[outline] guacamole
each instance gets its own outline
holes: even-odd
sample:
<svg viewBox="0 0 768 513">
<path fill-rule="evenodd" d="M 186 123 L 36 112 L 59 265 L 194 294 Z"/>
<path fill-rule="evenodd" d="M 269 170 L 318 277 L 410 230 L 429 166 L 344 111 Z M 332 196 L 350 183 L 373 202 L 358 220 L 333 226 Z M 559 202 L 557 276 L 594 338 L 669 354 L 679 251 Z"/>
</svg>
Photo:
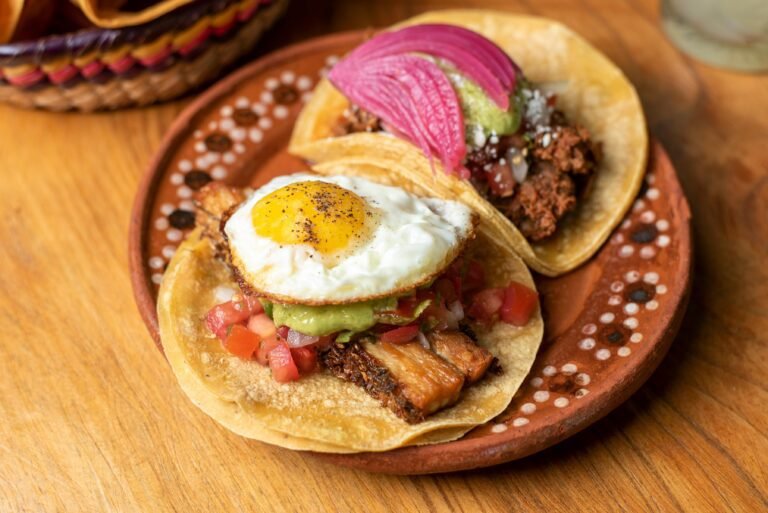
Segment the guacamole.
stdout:
<svg viewBox="0 0 768 513">
<path fill-rule="evenodd" d="M 349 304 L 312 306 L 273 303 L 272 308 L 272 317 L 276 326 L 284 325 L 304 334 L 314 336 L 322 336 L 341 331 L 361 332 L 370 328 L 376 324 L 377 320 L 375 312 L 396 309 L 398 299 L 394 297 Z"/>
<path fill-rule="evenodd" d="M 523 89 L 518 86 L 516 94 L 511 97 L 509 110 L 505 111 L 500 109 L 484 92 L 477 84 L 454 70 L 446 72 L 460 101 L 466 127 L 466 139 L 469 144 L 475 146 L 482 146 L 485 142 L 485 138 L 492 134 L 503 135 L 515 133 L 519 128 L 522 116 L 523 103 L 521 95 L 517 93 Z"/>
<path fill-rule="evenodd" d="M 323 336 L 335 333 L 340 333 L 339 342 L 346 342 L 355 334 L 367 330 L 378 323 L 397 325 L 404 325 L 413 322 L 431 303 L 432 299 L 425 299 L 417 305 L 411 316 L 402 316 L 393 312 L 397 307 L 399 298 L 394 297 L 349 304 L 338 305 L 311 306 L 273 303 L 262 300 L 265 311 L 273 320 L 276 326 L 287 326 L 303 334 L 314 336 Z"/>
</svg>

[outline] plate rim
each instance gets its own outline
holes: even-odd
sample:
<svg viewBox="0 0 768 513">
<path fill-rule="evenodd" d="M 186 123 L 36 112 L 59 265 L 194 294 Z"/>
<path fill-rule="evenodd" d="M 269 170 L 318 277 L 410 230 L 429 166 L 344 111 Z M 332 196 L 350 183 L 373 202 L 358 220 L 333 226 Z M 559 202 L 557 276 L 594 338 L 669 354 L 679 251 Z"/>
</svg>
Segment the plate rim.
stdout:
<svg viewBox="0 0 768 513">
<path fill-rule="evenodd" d="M 266 54 L 236 70 L 215 83 L 201 93 L 180 112 L 166 130 L 160 143 L 142 174 L 131 209 L 128 240 L 129 271 L 134 300 L 144 323 L 148 328 L 156 346 L 165 355 L 158 334 L 159 328 L 149 278 L 143 272 L 146 249 L 146 234 L 150 219 L 150 204 L 147 200 L 154 196 L 159 186 L 164 166 L 172 157 L 171 150 L 189 133 L 192 120 L 203 111 L 204 107 L 223 96 L 249 76 L 257 74 L 262 70 L 276 65 L 310 49 L 318 50 L 330 46 L 337 46 L 348 40 L 355 40 L 371 31 L 368 29 L 339 32 L 309 39 Z"/>
<path fill-rule="evenodd" d="M 679 293 L 675 299 L 676 306 L 662 323 L 662 333 L 644 358 L 633 363 L 624 380 L 615 380 L 600 396 L 602 400 L 592 401 L 578 412 L 579 420 L 563 428 L 562 424 L 574 416 L 569 416 L 525 436 L 538 442 L 530 444 L 516 444 L 513 430 L 487 437 L 453 440 L 449 454 L 444 454 L 445 444 L 405 447 L 388 451 L 345 454 L 308 453 L 330 462 L 356 469 L 391 474 L 425 474 L 458 471 L 491 466 L 519 459 L 552 446 L 590 426 L 622 404 L 644 384 L 662 361 L 678 331 L 686 310 L 690 296 L 693 255 L 690 209 L 673 165 L 661 143 L 651 136 L 647 170 L 667 167 L 672 175 L 670 197 L 677 198 L 680 221 L 679 231 L 680 247 L 686 249 L 680 256 L 682 261 Z M 156 195 L 169 160 L 173 158 L 173 151 L 194 129 L 190 127 L 196 116 L 204 114 L 207 106 L 221 98 L 248 79 L 264 70 L 290 60 L 310 50 L 314 53 L 359 40 L 371 33 L 372 28 L 321 35 L 283 48 L 260 57 L 217 82 L 187 105 L 169 126 L 141 178 L 132 207 L 128 233 L 129 270 L 134 299 L 140 314 L 156 346 L 165 357 L 159 335 L 155 303 L 149 276 L 145 271 L 145 261 L 152 203 L 150 199 Z"/>
</svg>

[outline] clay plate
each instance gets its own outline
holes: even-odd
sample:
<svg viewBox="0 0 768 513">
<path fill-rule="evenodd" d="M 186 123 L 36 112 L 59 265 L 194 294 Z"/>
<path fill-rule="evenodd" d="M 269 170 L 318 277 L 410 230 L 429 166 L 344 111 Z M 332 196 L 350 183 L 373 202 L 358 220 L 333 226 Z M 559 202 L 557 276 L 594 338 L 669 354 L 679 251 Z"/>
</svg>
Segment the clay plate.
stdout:
<svg viewBox="0 0 768 513">
<path fill-rule="evenodd" d="M 553 445 L 593 423 L 624 401 L 648 378 L 666 352 L 676 332 L 687 303 L 691 257 L 689 209 L 673 169 L 661 145 L 653 141 L 645 184 L 626 218 L 593 260 L 567 275 L 556 279 L 538 279 L 546 325 L 545 339 L 530 374 L 504 414 L 453 442 L 374 453 L 321 456 L 332 462 L 366 470 L 404 474 L 441 472 L 488 466 L 519 458 Z M 155 298 L 166 265 L 178 244 L 194 225 L 192 195 L 211 179 L 242 186 L 263 184 L 274 176 L 307 168 L 285 150 L 295 117 L 320 77 L 337 58 L 364 39 L 364 31 L 321 37 L 274 53 L 243 68 L 214 86 L 186 109 L 171 128 L 138 191 L 130 228 L 130 262 L 133 287 L 139 310 L 159 348 Z"/>
</svg>

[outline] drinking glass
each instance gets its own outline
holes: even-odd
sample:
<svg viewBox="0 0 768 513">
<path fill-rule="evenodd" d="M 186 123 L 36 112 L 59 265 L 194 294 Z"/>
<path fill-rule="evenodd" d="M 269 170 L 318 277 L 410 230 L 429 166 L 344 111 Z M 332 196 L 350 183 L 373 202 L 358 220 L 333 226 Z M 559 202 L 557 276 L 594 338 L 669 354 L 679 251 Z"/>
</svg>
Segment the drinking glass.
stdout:
<svg viewBox="0 0 768 513">
<path fill-rule="evenodd" d="M 668 36 L 681 50 L 695 58 L 715 66 L 744 71 L 757 72 L 768 70 L 768 0 L 662 0 L 662 26 Z"/>
</svg>

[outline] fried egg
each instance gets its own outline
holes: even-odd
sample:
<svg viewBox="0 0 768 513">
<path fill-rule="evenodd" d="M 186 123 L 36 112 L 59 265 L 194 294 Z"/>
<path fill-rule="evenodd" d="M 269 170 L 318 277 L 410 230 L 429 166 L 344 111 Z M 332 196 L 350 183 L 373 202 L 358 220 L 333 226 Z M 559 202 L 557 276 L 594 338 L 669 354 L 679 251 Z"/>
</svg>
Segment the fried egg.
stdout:
<svg viewBox="0 0 768 513">
<path fill-rule="evenodd" d="M 233 265 L 242 279 L 259 294 L 279 302 L 298 304 L 341 304 L 402 294 L 429 282 L 456 258 L 474 234 L 474 215 L 468 207 L 455 201 L 418 197 L 396 187 L 381 185 L 362 178 L 343 176 L 323 177 L 306 173 L 277 177 L 257 190 L 233 212 L 224 226 Z"/>
</svg>

